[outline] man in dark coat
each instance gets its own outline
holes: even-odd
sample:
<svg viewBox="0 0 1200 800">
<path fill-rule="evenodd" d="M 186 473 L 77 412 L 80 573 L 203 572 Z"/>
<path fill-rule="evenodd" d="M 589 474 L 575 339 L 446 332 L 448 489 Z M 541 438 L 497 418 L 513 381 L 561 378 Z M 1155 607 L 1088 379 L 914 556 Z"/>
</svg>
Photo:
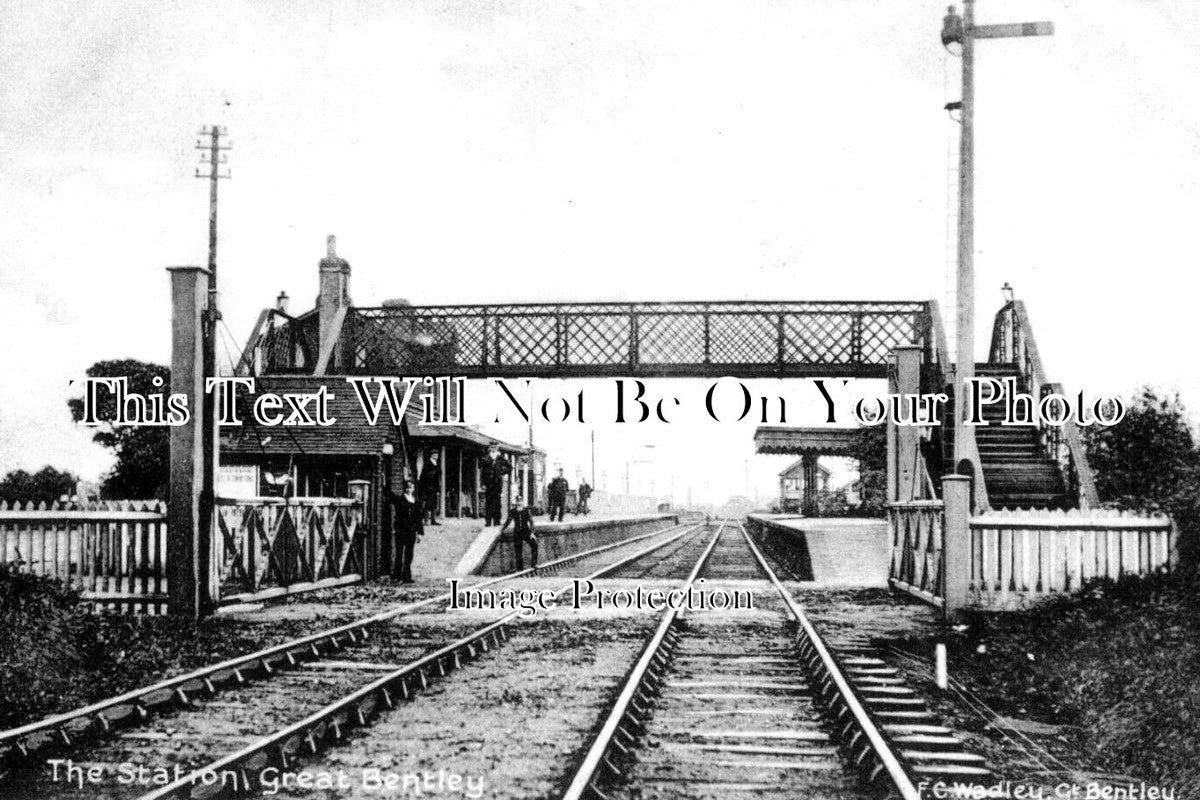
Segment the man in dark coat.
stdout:
<svg viewBox="0 0 1200 800">
<path fill-rule="evenodd" d="M 427 517 L 429 525 L 434 526 L 440 525 L 436 518 L 438 511 L 440 497 L 442 492 L 441 471 L 439 464 L 439 455 L 436 451 L 432 451 L 426 455 L 418 481 L 417 488 L 417 496 L 422 506 L 422 510 Z"/>
<path fill-rule="evenodd" d="M 393 494 L 389 500 L 391 508 L 395 561 L 392 572 L 393 577 L 405 583 L 413 583 L 411 568 L 416 541 L 423 535 L 423 515 L 420 504 L 415 496 L 415 482 L 407 478 L 404 483 L 404 490 L 402 494 Z"/>
<path fill-rule="evenodd" d="M 547 489 L 549 516 L 549 521 L 555 521 L 557 513 L 557 521 L 562 521 L 565 508 L 569 485 L 563 474 L 563 470 L 560 468 L 556 477 L 552 479 Z"/>
<path fill-rule="evenodd" d="M 513 525 L 514 531 L 513 536 L 516 570 L 520 571 L 524 569 L 523 552 L 523 544 L 528 543 L 531 554 L 531 567 L 536 569 L 538 564 L 538 545 L 537 540 L 533 533 L 534 522 L 531 513 L 522 499 L 518 499 L 514 504 L 501 530 L 501 535 L 508 529 L 509 525 Z"/>
<path fill-rule="evenodd" d="M 491 444 L 488 450 L 488 456 L 481 461 L 481 477 L 485 494 L 485 526 L 500 525 L 502 512 L 501 500 L 506 477 L 510 474 L 512 468 L 508 461 L 500 455 L 499 445 Z"/>
</svg>

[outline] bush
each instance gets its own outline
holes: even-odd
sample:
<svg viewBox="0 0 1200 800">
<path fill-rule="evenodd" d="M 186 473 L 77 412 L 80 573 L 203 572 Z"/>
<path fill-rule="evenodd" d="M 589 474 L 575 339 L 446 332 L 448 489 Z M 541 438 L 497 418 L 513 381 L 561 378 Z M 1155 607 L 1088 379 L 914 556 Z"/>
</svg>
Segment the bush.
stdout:
<svg viewBox="0 0 1200 800">
<path fill-rule="evenodd" d="M 845 489 L 839 490 L 819 490 L 816 494 L 817 516 L 822 517 L 844 517 L 852 515 L 855 510 L 848 502 Z"/>
<path fill-rule="evenodd" d="M 143 683 L 177 661 L 180 650 L 196 645 L 196 626 L 189 620 L 138 615 L 113 615 L 94 612 L 90 603 L 80 601 L 80 593 L 55 580 L 19 572 L 14 565 L 0 565 L 0 687 L 0 728 L 6 728 L 86 704 Z"/>
<path fill-rule="evenodd" d="M 78 644 L 79 624 L 79 594 L 56 581 L 19 572 L 14 565 L 0 563 L 0 684 L 6 688 L 0 695 L 0 726 L 5 727 L 53 704 L 59 696 L 70 691 L 69 677 L 83 665 L 84 656 Z"/>
<path fill-rule="evenodd" d="M 1189 569 L 1194 569 L 1200 560 L 1200 451 L 1193 440 L 1185 409 L 1177 395 L 1163 397 L 1147 386 L 1126 402 L 1128 412 L 1121 422 L 1111 427 L 1092 426 L 1083 430 L 1089 461 L 1096 475 L 1097 490 L 1106 505 L 1126 509 L 1167 513 L 1177 522 L 1180 532 L 1179 545 L 1180 557 Z"/>
<path fill-rule="evenodd" d="M 998 712 L 1068 726 L 1073 742 L 1089 759 L 1109 771 L 1176 787 L 1176 797 L 1200 796 L 1200 724 L 1196 724 L 1200 698 L 1200 584 L 1193 577 L 1176 574 L 1089 582 L 1079 594 L 1044 603 L 1024 613 L 976 614 L 970 626 L 970 633 L 954 647 L 953 669 L 971 683 Z"/>
</svg>

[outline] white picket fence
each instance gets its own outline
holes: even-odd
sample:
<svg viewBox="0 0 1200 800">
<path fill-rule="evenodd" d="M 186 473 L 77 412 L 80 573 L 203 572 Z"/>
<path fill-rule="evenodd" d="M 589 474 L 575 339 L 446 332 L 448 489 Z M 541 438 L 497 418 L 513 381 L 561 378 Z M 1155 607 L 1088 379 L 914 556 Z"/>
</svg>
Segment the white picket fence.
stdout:
<svg viewBox="0 0 1200 800">
<path fill-rule="evenodd" d="M 1175 534 L 1169 517 L 1151 516 L 1105 509 L 1072 510 L 1066 511 L 1022 510 L 990 512 L 970 519 L 971 553 L 970 595 L 974 604 L 993 609 L 1017 609 L 1042 598 L 1076 591 L 1088 580 L 1107 577 L 1115 580 L 1127 575 L 1146 576 L 1174 566 Z"/>
<path fill-rule="evenodd" d="M 122 607 L 136 606 L 141 610 L 164 610 L 167 597 L 166 566 L 166 508 L 161 501 L 111 501 L 83 504 L 10 504 L 0 503 L 0 557 L 24 571 L 60 580 L 81 591 L 85 598 Z"/>
<path fill-rule="evenodd" d="M 967 519 L 960 535 L 971 540 L 958 565 L 946 563 L 946 537 L 956 535 L 941 501 L 916 501 L 892 504 L 888 509 L 892 551 L 890 585 L 940 607 L 944 605 L 948 570 L 970 571 L 965 602 L 970 606 L 993 610 L 1019 609 L 1046 598 L 1078 591 L 1088 579 L 1151 575 L 1175 566 L 1175 531 L 1169 517 L 1103 509 L 993 511 Z"/>
</svg>

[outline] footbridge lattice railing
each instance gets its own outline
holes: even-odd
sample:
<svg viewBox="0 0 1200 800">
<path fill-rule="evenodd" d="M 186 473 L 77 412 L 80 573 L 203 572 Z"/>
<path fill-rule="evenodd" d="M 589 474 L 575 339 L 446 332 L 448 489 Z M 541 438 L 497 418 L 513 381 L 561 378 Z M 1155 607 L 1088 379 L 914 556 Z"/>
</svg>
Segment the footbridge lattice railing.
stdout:
<svg viewBox="0 0 1200 800">
<path fill-rule="evenodd" d="M 931 322 L 928 303 L 891 301 L 605 303 L 352 307 L 345 316 L 338 345 L 327 364 L 306 367 L 331 373 L 370 374 L 450 374 L 472 377 L 515 375 L 526 377 L 702 375 L 884 377 L 889 352 L 898 345 L 929 344 Z M 302 337 L 272 317 L 274 325 L 264 327 L 242 362 L 258 365 L 262 374 L 304 371 Z M 290 327 L 305 324 L 299 317 Z"/>
</svg>

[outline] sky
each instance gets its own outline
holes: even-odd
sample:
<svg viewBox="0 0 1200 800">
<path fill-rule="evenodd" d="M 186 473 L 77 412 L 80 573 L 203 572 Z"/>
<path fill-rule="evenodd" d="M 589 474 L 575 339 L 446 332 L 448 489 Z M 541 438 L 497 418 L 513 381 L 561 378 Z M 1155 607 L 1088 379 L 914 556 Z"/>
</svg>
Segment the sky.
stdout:
<svg viewBox="0 0 1200 800">
<path fill-rule="evenodd" d="M 417 304 L 582 299 L 943 299 L 947 288 L 950 121 L 942 106 L 958 97 L 958 62 L 939 42 L 944 2 L 835 1 L 653 2 L 117 2 L 13 0 L 0 6 L 0 194 L 4 223 L 0 251 L 0 472 L 52 464 L 93 478 L 110 460 L 68 417 L 69 384 L 96 360 L 129 357 L 166 363 L 169 357 L 168 265 L 206 263 L 207 186 L 194 178 L 196 131 L 214 122 L 230 129 L 232 179 L 221 183 L 219 256 L 223 311 L 232 339 L 243 341 L 259 311 L 285 289 L 297 308 L 311 305 L 327 233 L 354 267 L 350 294 L 360 306 L 402 296 Z M 1026 302 L 1051 379 L 1094 394 L 1131 392 L 1144 383 L 1179 392 L 1193 410 L 1200 409 L 1200 375 L 1193 352 L 1200 172 L 1200 4 L 1188 0 L 980 0 L 978 22 L 1053 20 L 1054 37 L 979 42 L 977 71 L 977 342 L 985 342 L 1006 281 Z M 731 427 L 711 439 L 704 467 L 677 445 L 662 470 L 694 481 L 717 474 L 730 494 L 747 482 L 769 489 L 782 463 L 758 458 L 747 481 L 748 435 Z"/>
</svg>

